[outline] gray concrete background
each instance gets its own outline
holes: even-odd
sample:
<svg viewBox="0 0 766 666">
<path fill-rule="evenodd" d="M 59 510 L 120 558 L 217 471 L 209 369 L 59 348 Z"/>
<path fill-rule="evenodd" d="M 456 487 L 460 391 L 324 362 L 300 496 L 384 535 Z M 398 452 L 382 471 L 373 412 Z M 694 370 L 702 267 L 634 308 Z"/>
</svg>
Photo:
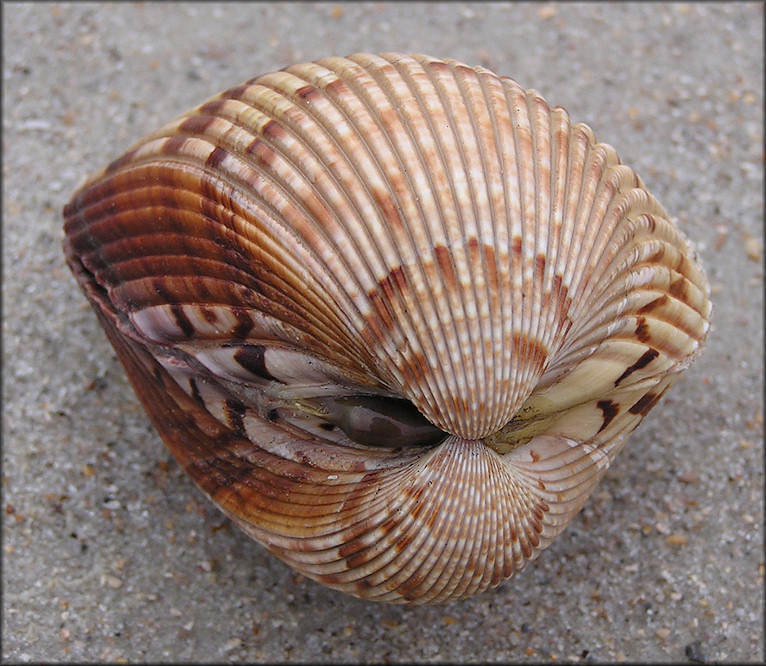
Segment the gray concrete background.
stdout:
<svg viewBox="0 0 766 666">
<path fill-rule="evenodd" d="M 3 659 L 7 661 L 541 661 L 758 661 L 763 659 L 763 261 L 763 7 L 762 3 L 636 4 L 386 4 L 32 4 L 3 3 Z M 103 332 L 63 262 L 60 210 L 77 183 L 150 131 L 205 98 L 256 75 L 322 56 L 386 50 L 427 53 L 484 65 L 537 89 L 616 148 L 697 244 L 712 284 L 715 322 L 705 353 L 643 423 L 580 515 L 539 560 L 494 591 L 448 606 L 407 608 L 368 603 L 337 594 L 295 574 L 230 525 L 179 470 L 145 417 Z"/>
</svg>

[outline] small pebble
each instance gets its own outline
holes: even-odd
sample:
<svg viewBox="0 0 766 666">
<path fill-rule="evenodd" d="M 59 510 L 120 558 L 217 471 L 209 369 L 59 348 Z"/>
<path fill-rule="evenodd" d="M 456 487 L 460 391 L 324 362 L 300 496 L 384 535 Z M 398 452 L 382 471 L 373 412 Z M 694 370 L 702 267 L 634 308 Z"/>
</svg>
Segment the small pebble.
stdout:
<svg viewBox="0 0 766 666">
<path fill-rule="evenodd" d="M 547 5 L 538 9 L 538 17 L 542 20 L 547 20 L 552 18 L 556 16 L 557 10 L 555 6 L 551 5 Z"/>
<path fill-rule="evenodd" d="M 700 663 L 705 663 L 706 659 L 705 655 L 702 651 L 701 643 L 700 641 L 696 641 L 692 643 L 685 646 L 685 653 L 688 659 L 695 662 Z"/>
<path fill-rule="evenodd" d="M 229 652 L 238 648 L 242 645 L 241 639 L 237 637 L 233 637 L 227 641 L 227 642 L 223 647 L 223 652 Z"/>
<path fill-rule="evenodd" d="M 699 478 L 695 472 L 690 470 L 679 475 L 678 480 L 684 483 L 691 484 L 695 484 L 699 483 Z"/>
<path fill-rule="evenodd" d="M 677 533 L 673 533 L 666 537 L 666 542 L 672 545 L 685 545 L 688 543 L 688 539 L 685 535 Z"/>
<path fill-rule="evenodd" d="M 106 586 L 110 587 L 114 589 L 118 589 L 123 586 L 123 581 L 119 578 L 113 575 L 109 574 L 104 574 L 101 579 L 102 586 Z"/>
<path fill-rule="evenodd" d="M 745 234 L 745 247 L 746 253 L 749 259 L 756 262 L 760 262 L 762 258 L 762 249 L 760 241 L 756 238 L 748 234 Z"/>
</svg>

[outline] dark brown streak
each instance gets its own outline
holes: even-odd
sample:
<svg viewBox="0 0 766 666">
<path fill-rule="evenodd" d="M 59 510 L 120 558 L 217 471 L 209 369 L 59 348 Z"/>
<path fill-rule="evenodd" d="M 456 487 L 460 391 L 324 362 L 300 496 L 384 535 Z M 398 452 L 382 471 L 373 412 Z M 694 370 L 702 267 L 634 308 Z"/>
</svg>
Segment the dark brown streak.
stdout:
<svg viewBox="0 0 766 666">
<path fill-rule="evenodd" d="M 615 382 L 615 388 L 626 378 L 635 371 L 645 367 L 659 355 L 659 351 L 655 349 L 648 349 L 634 364 L 627 368 L 619 378 Z"/>
<path fill-rule="evenodd" d="M 228 151 L 219 147 L 215 147 L 208 157 L 206 161 L 206 166 L 212 169 L 214 169 L 218 167 L 228 155 Z"/>
<path fill-rule="evenodd" d="M 205 133 L 215 121 L 216 119 L 210 115 L 198 115 L 186 118 L 179 126 L 178 129 L 179 133 L 195 135 L 200 136 L 205 134 Z"/>
<path fill-rule="evenodd" d="M 637 312 L 637 314 L 644 314 L 663 306 L 668 301 L 668 297 L 664 294 L 662 295 L 640 308 Z"/>
<path fill-rule="evenodd" d="M 176 323 L 186 337 L 191 338 L 196 330 L 188 318 L 184 311 L 183 306 L 176 304 L 171 304 L 170 308 Z"/>
<path fill-rule="evenodd" d="M 245 434 L 245 428 L 243 419 L 246 412 L 246 407 L 238 401 L 231 399 L 226 399 L 225 404 L 227 416 L 230 426 L 239 434 Z"/>
<path fill-rule="evenodd" d="M 645 416 L 652 408 L 660 398 L 661 394 L 647 393 L 632 406 L 628 410 L 630 413 Z"/>
<path fill-rule="evenodd" d="M 649 332 L 649 328 L 645 317 L 637 317 L 637 323 L 635 331 L 636 337 L 641 341 L 646 343 L 650 340 L 651 336 Z"/>
<path fill-rule="evenodd" d="M 254 326 L 254 322 L 245 309 L 233 307 L 231 310 L 238 322 L 232 332 L 233 336 L 238 339 L 245 339 Z"/>
<path fill-rule="evenodd" d="M 191 392 L 192 397 L 197 404 L 204 406 L 204 400 L 199 392 L 199 388 L 195 379 L 190 377 L 189 381 Z"/>
<path fill-rule="evenodd" d="M 235 361 L 252 374 L 263 379 L 278 381 L 274 376 L 269 373 L 265 363 L 265 354 L 266 348 L 261 345 L 244 345 L 234 355 Z"/>
<path fill-rule="evenodd" d="M 597 406 L 603 413 L 603 421 L 602 425 L 597 432 L 600 432 L 606 428 L 619 412 L 619 405 L 613 401 L 608 399 L 598 401 Z"/>
</svg>

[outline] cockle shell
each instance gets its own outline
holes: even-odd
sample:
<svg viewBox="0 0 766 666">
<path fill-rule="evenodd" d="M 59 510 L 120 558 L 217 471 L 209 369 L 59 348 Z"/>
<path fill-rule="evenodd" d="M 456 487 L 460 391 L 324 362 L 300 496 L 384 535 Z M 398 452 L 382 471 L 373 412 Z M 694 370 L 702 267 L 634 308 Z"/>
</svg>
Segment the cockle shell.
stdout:
<svg viewBox="0 0 766 666">
<path fill-rule="evenodd" d="M 533 560 L 574 517 L 633 431 L 701 347 L 709 326 L 708 285 L 692 248 L 633 170 L 621 164 L 615 151 L 538 94 L 483 68 L 422 56 L 359 54 L 292 66 L 224 92 L 148 136 L 82 186 L 65 208 L 66 256 L 159 433 L 177 460 L 211 499 L 248 534 L 301 573 L 326 585 L 360 597 L 390 602 L 433 603 L 463 598 L 496 585 Z"/>
</svg>

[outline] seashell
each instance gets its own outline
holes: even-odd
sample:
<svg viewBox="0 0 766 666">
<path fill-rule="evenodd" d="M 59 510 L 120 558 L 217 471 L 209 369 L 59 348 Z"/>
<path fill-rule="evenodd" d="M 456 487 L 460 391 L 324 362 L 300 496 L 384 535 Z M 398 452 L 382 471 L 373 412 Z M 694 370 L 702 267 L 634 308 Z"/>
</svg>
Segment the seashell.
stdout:
<svg viewBox="0 0 766 666">
<path fill-rule="evenodd" d="M 93 306 L 146 411 L 172 454 L 214 503 L 251 537 L 307 577 L 352 595 L 386 602 L 434 603 L 463 598 L 497 585 L 533 560 L 572 520 L 635 428 L 699 351 L 709 328 L 708 285 L 691 246 L 638 176 L 583 124 L 572 125 L 564 108 L 551 108 L 539 94 L 479 67 L 423 56 L 359 54 L 291 66 L 222 93 L 145 138 L 82 186 L 64 210 L 66 260 Z"/>
</svg>

